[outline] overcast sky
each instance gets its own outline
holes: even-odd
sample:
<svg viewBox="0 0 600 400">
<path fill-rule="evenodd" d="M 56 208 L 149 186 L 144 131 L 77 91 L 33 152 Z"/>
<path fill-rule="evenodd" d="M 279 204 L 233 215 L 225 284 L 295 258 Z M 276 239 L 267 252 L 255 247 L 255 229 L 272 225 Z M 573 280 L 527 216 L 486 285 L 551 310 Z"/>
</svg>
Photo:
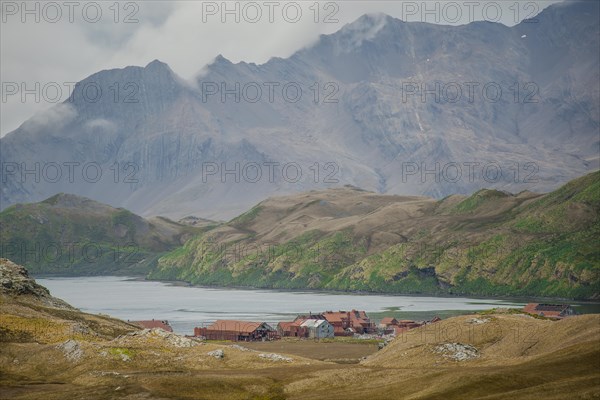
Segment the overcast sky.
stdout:
<svg viewBox="0 0 600 400">
<path fill-rule="evenodd" d="M 0 78 L 2 85 L 0 132 L 2 136 L 15 129 L 35 112 L 46 109 L 59 102 L 56 87 L 62 88 L 60 102 L 68 97 L 70 85 L 100 70 L 135 65 L 143 66 L 156 58 L 166 62 L 180 76 L 189 80 L 220 53 L 235 63 L 241 61 L 263 63 L 273 56 L 286 57 L 316 41 L 319 35 L 332 33 L 366 13 L 382 12 L 403 20 L 457 25 L 479 20 L 497 21 L 511 26 L 537 13 L 557 0 L 533 1 L 424 1 L 342 1 L 332 2 L 298 1 L 294 2 L 262 1 L 227 2 L 225 8 L 222 1 L 182 1 L 178 2 L 144 1 L 50 2 L 1 0 L 0 57 Z M 39 99 L 33 94 L 22 95 L 21 88 L 34 91 L 39 82 Z"/>
</svg>

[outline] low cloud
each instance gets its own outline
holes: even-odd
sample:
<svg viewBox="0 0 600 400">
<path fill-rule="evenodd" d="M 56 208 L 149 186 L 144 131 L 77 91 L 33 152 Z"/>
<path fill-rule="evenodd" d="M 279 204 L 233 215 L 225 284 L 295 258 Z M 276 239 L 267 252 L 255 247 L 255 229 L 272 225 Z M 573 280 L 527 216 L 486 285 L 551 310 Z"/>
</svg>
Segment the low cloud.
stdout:
<svg viewBox="0 0 600 400">
<path fill-rule="evenodd" d="M 57 132 L 63 129 L 77 117 L 77 112 L 71 104 L 66 103 L 62 103 L 37 113 L 23 124 L 22 127 L 26 132 L 32 133 L 36 133 L 41 130 L 48 130 Z"/>
<path fill-rule="evenodd" d="M 117 125 L 113 122 L 102 118 L 91 120 L 85 123 L 85 128 L 96 133 L 101 134 L 108 134 L 110 135 L 116 133 L 117 129 Z"/>
</svg>

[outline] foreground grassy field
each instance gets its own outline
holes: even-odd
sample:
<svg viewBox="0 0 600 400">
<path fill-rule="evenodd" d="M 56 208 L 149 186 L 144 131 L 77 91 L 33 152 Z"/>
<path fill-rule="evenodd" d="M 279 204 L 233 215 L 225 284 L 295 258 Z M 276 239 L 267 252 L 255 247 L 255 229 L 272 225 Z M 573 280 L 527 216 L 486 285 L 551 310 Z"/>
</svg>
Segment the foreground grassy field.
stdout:
<svg viewBox="0 0 600 400">
<path fill-rule="evenodd" d="M 247 345 L 256 351 L 246 351 L 225 343 L 195 343 L 189 347 L 180 347 L 157 335 L 117 337 L 113 339 L 82 335 L 75 338 L 82 353 L 79 358 L 72 357 L 60 347 L 66 338 L 56 335 L 40 335 L 36 332 L 16 342 L 4 342 L 0 351 L 0 398 L 6 399 L 55 399 L 361 399 L 365 398 L 402 399 L 600 399 L 600 316 L 581 316 L 557 322 L 516 315 L 489 315 L 451 318 L 435 325 L 418 329 L 398 338 L 381 351 L 374 351 L 371 344 L 346 343 L 292 342 L 256 343 Z M 464 361 L 455 361 L 435 352 L 436 345 L 455 342 L 474 345 L 478 350 L 478 357 Z M 293 361 L 271 361 L 258 355 L 274 352 L 290 357 Z M 356 359 L 366 353 L 373 353 L 358 365 L 320 360 Z M 4 307 L 2 313 L 3 334 L 20 330 L 23 325 L 6 326 L 7 315 Z M 488 321 L 480 325 L 472 325 L 467 321 L 473 318 L 484 318 Z M 218 349 L 225 351 L 222 360 L 207 354 Z"/>
<path fill-rule="evenodd" d="M 7 261 L 0 260 L 0 399 L 86 399 L 346 399 L 600 399 L 600 315 L 582 315 L 556 322 L 527 315 L 495 312 L 451 318 L 407 332 L 379 351 L 374 349 L 375 344 L 344 340 L 319 342 L 286 340 L 279 342 L 246 344 L 242 347 L 231 343 L 208 343 L 160 331 L 141 331 L 126 322 L 103 316 L 85 314 L 50 296 L 44 289 Z M 6 276 L 6 265 L 21 274 L 17 280 Z"/>
<path fill-rule="evenodd" d="M 355 341 L 350 342 L 343 340 L 334 339 L 325 341 L 299 340 L 284 340 L 269 342 L 260 342 L 243 344 L 245 347 L 262 352 L 269 352 L 282 353 L 299 356 L 322 361 L 329 361 L 339 363 L 357 363 L 364 357 L 366 357 L 378 351 L 378 345 L 372 341 L 365 342 Z"/>
</svg>

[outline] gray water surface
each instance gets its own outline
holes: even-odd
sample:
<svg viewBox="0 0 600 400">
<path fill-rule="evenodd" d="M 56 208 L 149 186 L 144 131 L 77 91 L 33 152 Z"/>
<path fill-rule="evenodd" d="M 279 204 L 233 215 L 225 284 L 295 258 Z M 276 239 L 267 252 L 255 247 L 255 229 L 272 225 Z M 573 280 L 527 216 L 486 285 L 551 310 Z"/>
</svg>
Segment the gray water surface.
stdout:
<svg viewBox="0 0 600 400">
<path fill-rule="evenodd" d="M 101 313 L 125 320 L 168 319 L 176 333 L 192 334 L 193 327 L 207 324 L 217 319 L 232 319 L 265 321 L 271 323 L 292 319 L 298 314 L 331 310 L 365 310 L 374 320 L 386 316 L 404 317 L 408 319 L 427 319 L 435 315 L 443 317 L 496 307 L 520 307 L 524 305 L 524 301 L 459 297 L 436 297 L 333 293 L 315 292 L 213 288 L 183 286 L 160 282 L 138 280 L 125 277 L 102 276 L 104 277 L 43 278 L 36 279 L 38 283 L 48 288 L 53 295 L 88 313 Z"/>
</svg>

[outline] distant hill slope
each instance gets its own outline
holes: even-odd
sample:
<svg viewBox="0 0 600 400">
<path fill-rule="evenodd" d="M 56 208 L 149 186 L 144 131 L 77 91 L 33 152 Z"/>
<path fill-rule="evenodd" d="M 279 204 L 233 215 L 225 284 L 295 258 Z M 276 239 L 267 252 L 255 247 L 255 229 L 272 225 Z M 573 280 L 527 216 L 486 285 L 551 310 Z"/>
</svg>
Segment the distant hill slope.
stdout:
<svg viewBox="0 0 600 400">
<path fill-rule="evenodd" d="M 117 209 L 80 196 L 68 194 L 59 194 L 38 203 L 13 205 L 0 213 L 0 239 L 2 247 L 0 256 L 9 258 L 18 263 L 26 266 L 34 273 L 71 275 L 124 274 L 144 274 L 161 254 L 182 244 L 195 233 L 201 232 L 202 229 L 184 225 L 159 217 L 147 220 L 124 209 Z"/>
<path fill-rule="evenodd" d="M 588 315 L 578 316 L 559 321 L 540 320 L 522 315 L 493 314 L 485 316 L 478 315 L 454 317 L 435 324 L 409 331 L 393 341 L 382 350 L 367 358 L 362 364 L 371 368 L 386 368 L 385 376 L 354 376 L 353 383 L 347 390 L 357 390 L 367 384 L 381 389 L 381 394 L 396 388 L 399 398 L 414 399 L 546 399 L 586 399 L 596 397 L 600 386 L 600 315 Z M 451 357 L 464 355 L 452 350 L 466 346 L 474 358 L 461 361 Z M 333 378 L 324 374 L 319 379 L 325 381 Z"/>
<path fill-rule="evenodd" d="M 598 244 L 600 229 L 600 171 L 572 181 L 555 191 L 544 195 L 526 192 L 515 195 L 493 190 L 481 190 L 469 197 L 451 196 L 439 201 L 421 197 L 385 196 L 349 187 L 268 199 L 227 223 L 201 234 L 161 258 L 149 277 L 156 279 L 177 279 L 205 285 L 235 285 L 278 288 L 302 288 L 404 293 L 491 295 L 520 295 L 595 299 L 599 297 L 600 250 Z"/>
</svg>

